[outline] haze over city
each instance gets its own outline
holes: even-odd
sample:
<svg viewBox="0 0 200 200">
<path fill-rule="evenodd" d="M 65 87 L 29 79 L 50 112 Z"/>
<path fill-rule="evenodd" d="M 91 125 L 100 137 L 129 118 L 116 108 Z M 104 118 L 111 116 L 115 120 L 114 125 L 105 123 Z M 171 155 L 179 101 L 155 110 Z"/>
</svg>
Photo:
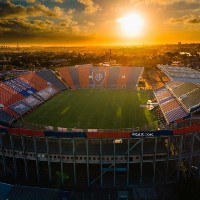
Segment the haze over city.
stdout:
<svg viewBox="0 0 200 200">
<path fill-rule="evenodd" d="M 198 43 L 200 32 L 200 18 L 199 14 L 200 8 L 200 0 L 170 0 L 166 1 L 162 0 L 116 0 L 112 1 L 102 0 L 51 0 L 47 1 L 43 0 L 0 0 L 0 44 L 14 46 L 18 43 L 22 46 L 35 45 L 52 46 L 50 45 L 67 46 L 87 46 L 110 45 L 130 45 L 174 43 L 180 42 L 185 43 Z"/>
</svg>

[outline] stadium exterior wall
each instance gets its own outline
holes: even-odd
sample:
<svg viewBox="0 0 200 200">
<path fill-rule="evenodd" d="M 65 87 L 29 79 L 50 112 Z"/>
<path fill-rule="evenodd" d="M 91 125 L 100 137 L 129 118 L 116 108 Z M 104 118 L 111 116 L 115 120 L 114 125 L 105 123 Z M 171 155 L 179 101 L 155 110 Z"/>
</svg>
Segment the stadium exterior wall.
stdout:
<svg viewBox="0 0 200 200">
<path fill-rule="evenodd" d="M 14 177 L 16 182 L 34 181 L 38 183 L 64 184 L 70 186 L 83 186 L 106 187 L 128 187 L 132 185 L 143 184 L 156 184 L 174 182 L 178 181 L 184 177 L 191 176 L 191 166 L 199 162 L 200 158 L 199 131 L 199 127 L 195 127 L 188 129 L 181 129 L 174 133 L 178 135 L 169 135 L 153 137 L 122 138 L 120 143 L 115 143 L 116 135 L 112 138 L 107 137 L 71 138 L 46 137 L 39 131 L 18 129 L 18 132 L 8 128 L 9 135 L 5 132 L 1 131 L 0 137 L 1 151 L 0 149 L 1 168 L 0 173 L 1 179 L 5 178 Z"/>
</svg>

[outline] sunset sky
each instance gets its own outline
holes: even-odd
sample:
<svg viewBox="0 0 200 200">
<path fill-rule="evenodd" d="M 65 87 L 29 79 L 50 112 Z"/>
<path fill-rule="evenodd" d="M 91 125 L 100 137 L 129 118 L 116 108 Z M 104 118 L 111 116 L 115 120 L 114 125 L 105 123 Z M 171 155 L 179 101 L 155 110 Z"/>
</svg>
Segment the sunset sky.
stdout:
<svg viewBox="0 0 200 200">
<path fill-rule="evenodd" d="M 9 0 L 0 0 L 0 45 L 15 45 L 19 42 L 19 45 L 60 45 L 64 46 L 103 45 L 127 45 L 171 43 L 183 42 L 200 42 L 200 0 Z M 129 16 L 134 13 L 139 16 L 143 23 L 140 31 L 136 34 L 130 35 L 122 33 L 125 28 L 120 24 L 124 16 Z M 130 26 L 135 26 L 134 23 L 128 22 Z"/>
</svg>

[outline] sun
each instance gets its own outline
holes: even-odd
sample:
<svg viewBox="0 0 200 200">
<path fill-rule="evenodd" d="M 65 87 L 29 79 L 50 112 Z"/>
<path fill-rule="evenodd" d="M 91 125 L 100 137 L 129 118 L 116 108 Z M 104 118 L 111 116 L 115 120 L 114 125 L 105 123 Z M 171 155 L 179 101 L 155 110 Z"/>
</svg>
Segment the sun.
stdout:
<svg viewBox="0 0 200 200">
<path fill-rule="evenodd" d="M 125 36 L 130 37 L 135 37 L 141 35 L 144 25 L 144 21 L 142 17 L 142 16 L 138 15 L 140 14 L 134 13 L 130 13 L 132 14 L 129 14 L 123 17 L 117 19 L 117 21 L 121 26 L 122 31 Z"/>
</svg>

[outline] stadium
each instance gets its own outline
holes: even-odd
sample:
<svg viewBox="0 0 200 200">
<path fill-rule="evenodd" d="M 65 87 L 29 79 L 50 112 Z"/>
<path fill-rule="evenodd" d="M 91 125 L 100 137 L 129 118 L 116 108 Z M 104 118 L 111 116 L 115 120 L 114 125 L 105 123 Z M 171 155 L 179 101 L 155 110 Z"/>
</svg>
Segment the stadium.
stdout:
<svg viewBox="0 0 200 200">
<path fill-rule="evenodd" d="M 64 185 L 69 188 L 77 187 L 90 188 L 121 188 L 125 190 L 137 185 L 162 184 L 177 182 L 181 179 L 195 175 L 200 164 L 200 133 L 200 72 L 184 67 L 174 67 L 163 65 L 158 65 L 158 69 L 163 71 L 170 79 L 165 85 L 154 90 L 147 90 L 141 82 L 144 68 L 138 67 L 126 67 L 122 66 L 112 67 L 85 65 L 78 66 L 58 68 L 55 72 L 45 69 L 38 71 L 23 71 L 0 82 L 0 142 L 1 146 L 0 157 L 0 176 L 2 180 L 25 184 L 29 183 L 37 185 L 60 187 Z"/>
</svg>

